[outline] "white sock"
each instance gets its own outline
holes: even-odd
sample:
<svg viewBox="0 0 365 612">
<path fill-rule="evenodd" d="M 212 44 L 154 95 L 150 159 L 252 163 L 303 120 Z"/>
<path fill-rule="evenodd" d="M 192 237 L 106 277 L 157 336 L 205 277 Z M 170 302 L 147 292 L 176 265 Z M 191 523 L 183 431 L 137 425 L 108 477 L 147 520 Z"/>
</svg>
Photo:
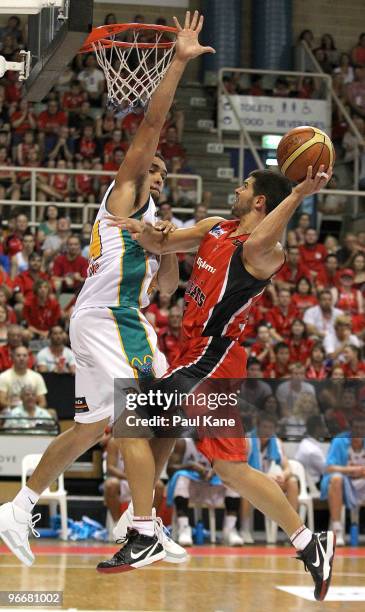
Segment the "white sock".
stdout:
<svg viewBox="0 0 365 612">
<path fill-rule="evenodd" d="M 25 511 L 31 513 L 33 510 L 39 499 L 39 498 L 41 496 L 25 485 L 18 493 L 14 499 L 13 503 Z"/>
<path fill-rule="evenodd" d="M 343 531 L 343 527 L 341 522 L 339 521 L 333 521 L 332 523 L 332 527 L 333 531 L 338 532 L 338 531 L 342 532 Z"/>
<path fill-rule="evenodd" d="M 178 524 L 179 531 L 180 530 L 184 529 L 189 526 L 189 521 L 187 516 L 181 516 L 177 518 Z"/>
<path fill-rule="evenodd" d="M 225 515 L 224 520 L 223 529 L 229 531 L 235 528 L 237 519 L 238 518 L 234 515 Z"/>
<path fill-rule="evenodd" d="M 152 536 L 154 535 L 154 522 L 152 517 L 146 516 L 134 516 L 133 519 L 132 527 L 138 531 L 141 535 Z"/>
<path fill-rule="evenodd" d="M 300 551 L 304 550 L 311 540 L 313 533 L 304 525 L 298 529 L 290 538 L 291 542 L 296 550 Z"/>
</svg>

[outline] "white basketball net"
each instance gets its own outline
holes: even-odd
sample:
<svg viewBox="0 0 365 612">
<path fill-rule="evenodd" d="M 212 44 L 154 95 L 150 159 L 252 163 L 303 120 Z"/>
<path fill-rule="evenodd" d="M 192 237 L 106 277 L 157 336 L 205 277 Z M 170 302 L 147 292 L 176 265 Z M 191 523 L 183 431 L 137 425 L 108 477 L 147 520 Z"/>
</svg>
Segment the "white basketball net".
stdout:
<svg viewBox="0 0 365 612">
<path fill-rule="evenodd" d="M 138 30 L 133 30 L 133 40 L 128 47 L 119 46 L 116 38 L 110 40 L 116 43 L 109 47 L 105 47 L 102 42 L 96 41 L 93 45 L 97 60 L 105 75 L 107 87 L 109 106 L 118 110 L 123 116 L 136 110 L 140 111 L 145 108 L 152 94 L 164 76 L 169 66 L 174 52 L 175 42 L 172 42 L 169 48 L 159 48 L 164 33 L 157 31 L 152 33 L 154 40 L 148 39 L 149 47 L 140 47 L 142 31 Z"/>
</svg>

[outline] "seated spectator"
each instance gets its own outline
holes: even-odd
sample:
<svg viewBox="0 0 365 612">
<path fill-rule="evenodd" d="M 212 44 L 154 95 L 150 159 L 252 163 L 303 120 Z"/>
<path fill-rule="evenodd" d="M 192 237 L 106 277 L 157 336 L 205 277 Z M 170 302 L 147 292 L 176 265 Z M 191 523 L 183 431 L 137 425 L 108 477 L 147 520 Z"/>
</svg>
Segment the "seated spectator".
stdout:
<svg viewBox="0 0 365 612">
<path fill-rule="evenodd" d="M 305 368 L 299 361 L 290 365 L 290 371 L 291 375 L 289 380 L 279 384 L 276 390 L 276 397 L 280 405 L 282 415 L 287 416 L 291 414 L 297 401 L 302 395 L 307 393 L 310 394 L 315 395 L 315 389 L 313 385 L 305 381 Z"/>
<path fill-rule="evenodd" d="M 55 422 L 50 413 L 47 409 L 38 405 L 37 400 L 37 395 L 32 385 L 24 385 L 20 392 L 20 397 L 21 403 L 13 408 L 10 412 L 9 417 L 5 420 L 4 429 L 26 429 L 28 433 L 37 433 L 41 430 L 48 430 L 55 426 Z"/>
<path fill-rule="evenodd" d="M 40 113 L 38 120 L 38 129 L 40 133 L 41 139 L 44 145 L 44 152 L 46 156 L 48 155 L 55 145 L 60 127 L 63 126 L 67 126 L 67 116 L 59 107 L 57 100 L 50 99 L 47 105 L 47 109 Z"/>
<path fill-rule="evenodd" d="M 293 439 L 302 438 L 305 433 L 307 421 L 309 417 L 320 414 L 314 389 L 313 387 L 313 392 L 308 392 L 307 390 L 299 394 L 294 402 L 291 414 L 281 419 L 280 425 L 283 436 Z"/>
<path fill-rule="evenodd" d="M 274 360 L 274 350 L 273 352 L 274 343 L 270 333 L 270 328 L 266 325 L 259 325 L 257 332 L 257 337 L 255 342 L 251 346 L 249 350 L 249 354 L 250 358 L 255 358 L 259 362 L 262 369 L 267 368 Z"/>
<path fill-rule="evenodd" d="M 102 98 L 105 86 L 105 78 L 102 70 L 99 69 L 95 55 L 92 53 L 85 59 L 85 68 L 79 73 L 78 78 L 87 94 L 90 102 L 92 106 L 101 106 Z"/>
<path fill-rule="evenodd" d="M 64 92 L 62 99 L 62 108 L 70 114 L 80 111 L 82 104 L 87 98 L 87 93 L 83 90 L 81 82 L 77 80 L 70 81 L 69 89 Z"/>
<path fill-rule="evenodd" d="M 82 104 L 79 112 L 72 113 L 69 117 L 69 126 L 71 133 L 77 131 L 77 133 L 82 133 L 83 129 L 88 125 L 93 125 L 93 117 L 91 111 L 90 102 L 85 100 Z"/>
<path fill-rule="evenodd" d="M 29 296 L 24 304 L 23 313 L 23 318 L 27 324 L 30 337 L 36 337 L 47 338 L 51 327 L 58 324 L 62 315 L 60 306 L 57 300 L 50 295 L 51 291 L 51 287 L 47 281 L 39 278 L 34 285 L 34 295 Z"/>
<path fill-rule="evenodd" d="M 365 455 L 364 451 L 365 443 L 365 422 L 363 418 L 355 417 L 351 423 L 351 431 L 337 435 L 332 441 L 326 459 L 326 471 L 321 482 L 321 500 L 328 500 L 331 523 L 331 528 L 336 533 L 337 545 L 344 545 L 344 535 L 341 520 L 342 504 L 351 510 L 365 501 Z"/>
<path fill-rule="evenodd" d="M 361 351 L 359 347 L 354 345 L 350 344 L 344 347 L 343 354 L 343 363 L 341 364 L 344 374 L 346 378 L 365 378 L 365 362 L 361 358 Z"/>
<path fill-rule="evenodd" d="M 332 65 L 327 56 L 327 54 L 325 50 L 319 47 L 319 48 L 313 50 L 313 54 L 318 63 L 319 64 L 322 71 L 328 74 L 331 74 L 332 70 Z"/>
<path fill-rule="evenodd" d="M 71 177 L 63 172 L 66 168 L 66 161 L 63 159 L 59 159 L 56 164 L 56 167 L 61 171 L 50 175 L 49 181 L 50 193 L 49 193 L 54 201 L 62 202 L 66 202 L 70 201 L 70 197 Z"/>
<path fill-rule="evenodd" d="M 352 50 L 351 53 L 351 58 L 353 65 L 360 64 L 365 66 L 365 33 L 361 33 L 357 44 Z"/>
<path fill-rule="evenodd" d="M 331 34 L 326 33 L 322 35 L 321 40 L 320 48 L 324 50 L 326 55 L 327 60 L 329 61 L 332 67 L 337 66 L 339 61 L 339 53 L 336 48 L 334 40 Z"/>
<path fill-rule="evenodd" d="M 93 124 L 87 125 L 83 128 L 81 137 L 75 141 L 75 156 L 76 160 L 81 161 L 87 159 L 91 161 L 100 161 L 102 153 L 100 144 L 98 140 L 96 139 Z"/>
<path fill-rule="evenodd" d="M 100 115 L 96 118 L 95 123 L 95 133 L 97 138 L 103 141 L 113 136 L 114 132 L 120 125 L 121 121 L 116 118 L 114 111 L 106 110 L 102 116 Z"/>
<path fill-rule="evenodd" d="M 2 39 L 6 36 L 9 35 L 14 38 L 19 45 L 23 43 L 23 33 L 21 27 L 21 21 L 19 17 L 14 15 L 8 18 L 6 26 L 1 28 L 0 35 L 0 39 Z"/>
<path fill-rule="evenodd" d="M 354 272 L 353 284 L 354 288 L 360 290 L 363 295 L 365 291 L 365 255 L 362 253 L 356 253 L 352 259 L 350 267 Z"/>
<path fill-rule="evenodd" d="M 247 95 L 258 96 L 264 96 L 268 95 L 268 91 L 263 88 L 263 75 L 261 74 L 252 74 L 250 80 L 251 80 L 251 84 L 247 92 Z"/>
<path fill-rule="evenodd" d="M 321 480 L 325 470 L 326 457 L 324 452 L 320 443 L 328 432 L 322 416 L 318 415 L 313 415 L 307 420 L 305 437 L 301 441 L 298 447 L 294 458 L 304 466 L 306 473 L 308 479 L 319 489 Z"/>
<path fill-rule="evenodd" d="M 61 125 L 59 129 L 54 144 L 53 148 L 49 151 L 48 156 L 48 160 L 57 162 L 62 160 L 66 162 L 72 162 L 74 158 L 75 148 L 75 139 L 70 136 L 70 131 L 68 126 Z M 54 176 L 52 173 L 50 177 Z"/>
<path fill-rule="evenodd" d="M 243 546 L 243 541 L 237 530 L 236 526 L 240 508 L 240 497 L 238 493 L 224 486 L 214 473 L 210 463 L 197 449 L 192 439 L 180 439 L 175 444 L 174 450 L 169 459 L 167 470 L 170 478 L 168 486 L 168 503 L 172 498 L 176 509 L 178 520 L 178 544 L 185 546 L 192 546 L 192 530 L 189 524 L 189 501 L 197 503 L 209 503 L 209 505 L 219 505 L 224 497 L 226 509 L 223 526 L 223 537 L 226 544 L 232 546 Z"/>
<path fill-rule="evenodd" d="M 272 328 L 272 335 L 275 340 L 282 342 L 289 337 L 291 324 L 295 318 L 300 318 L 300 312 L 296 306 L 291 303 L 291 295 L 289 289 L 280 289 L 278 293 L 278 304 L 272 308 L 271 308 L 266 317 L 268 324 L 270 324 Z"/>
<path fill-rule="evenodd" d="M 272 95 L 276 97 L 291 97 L 293 94 L 289 80 L 284 77 L 277 77 L 274 84 L 272 92 Z"/>
<path fill-rule="evenodd" d="M 360 347 L 361 343 L 359 339 L 352 332 L 351 323 L 351 319 L 344 314 L 342 314 L 336 318 L 334 326 L 334 331 L 329 331 L 325 336 L 323 344 L 327 357 L 341 362 L 345 359 L 343 353 L 346 346 L 351 344 L 357 347 Z"/>
<path fill-rule="evenodd" d="M 57 206 L 51 204 L 45 208 L 44 219 L 39 226 L 38 231 L 43 233 L 45 236 L 54 235 L 57 233 L 57 228 L 58 210 Z"/>
<path fill-rule="evenodd" d="M 354 114 L 360 117 L 365 118 L 365 65 L 355 64 L 355 77 L 353 81 L 347 85 L 346 93 L 347 95 L 347 102 Z"/>
<path fill-rule="evenodd" d="M 121 504 L 131 502 L 131 494 L 127 478 L 124 469 L 124 464 L 117 442 L 111 437 L 109 437 L 104 455 L 106 462 L 106 469 L 105 480 L 103 484 L 104 502 L 110 513 L 115 524 L 117 523 L 121 515 Z M 162 501 L 164 493 L 164 485 L 160 479 L 155 485 L 154 503 L 157 513 Z"/>
<path fill-rule="evenodd" d="M 71 233 L 71 223 L 69 217 L 60 217 L 57 221 L 57 229 L 55 234 L 48 235 L 42 245 L 42 249 L 44 254 L 44 258 L 47 263 L 52 259 L 59 253 L 63 253 L 66 251 L 68 238 L 70 237 Z"/>
<path fill-rule="evenodd" d="M 285 289 L 294 290 L 299 280 L 304 277 L 311 280 L 311 270 L 303 264 L 300 260 L 299 246 L 290 246 L 288 250 L 287 258 L 284 264 L 274 278 L 275 285 L 280 289 Z"/>
<path fill-rule="evenodd" d="M 333 302 L 337 308 L 341 309 L 345 314 L 354 315 L 363 314 L 364 310 L 364 306 L 363 297 L 360 291 L 353 286 L 355 274 L 351 268 L 345 268 L 338 273 L 338 286 L 331 288 L 333 298 Z"/>
<path fill-rule="evenodd" d="M 177 228 L 180 228 L 184 225 L 182 221 L 173 215 L 173 210 L 171 204 L 170 204 L 166 202 L 159 206 L 158 215 L 159 219 L 162 221 L 169 221 L 173 223 Z"/>
<path fill-rule="evenodd" d="M 5 345 L 7 344 L 8 332 L 9 321 L 8 318 L 8 311 L 5 305 L 0 305 L 0 347 Z"/>
<path fill-rule="evenodd" d="M 14 324 L 10 324 L 8 328 L 7 344 L 0 347 L 0 371 L 2 372 L 9 369 L 13 366 L 13 351 L 18 347 L 23 347 L 24 345 L 26 332 L 21 326 Z M 34 357 L 30 351 L 28 351 L 28 368 L 32 369 L 35 363 Z"/>
<path fill-rule="evenodd" d="M 60 374 L 68 373 L 73 375 L 75 374 L 76 364 L 75 358 L 72 351 L 65 344 L 65 333 L 63 329 L 60 325 L 55 325 L 50 329 L 49 336 L 49 346 L 45 347 L 37 354 L 36 363 L 38 372 L 42 373 L 49 372 Z"/>
<path fill-rule="evenodd" d="M 290 371 L 289 367 L 290 357 L 289 346 L 283 342 L 279 342 L 274 346 L 275 362 L 269 365 L 265 372 L 265 376 L 269 378 L 288 378 L 290 375 Z"/>
<path fill-rule="evenodd" d="M 325 351 L 322 344 L 320 342 L 316 342 L 313 346 L 310 354 L 309 361 L 306 372 L 306 378 L 310 380 L 322 380 L 328 377 L 328 370 L 325 363 Z"/>
<path fill-rule="evenodd" d="M 20 395 L 21 391 L 24 386 L 31 386 L 36 394 L 37 404 L 42 407 L 46 407 L 46 399 L 47 389 L 44 380 L 40 374 L 28 368 L 29 352 L 25 346 L 20 346 L 14 348 L 12 354 L 14 365 L 0 374 L 0 410 L 7 407 L 13 408 L 19 404 L 21 400 Z"/>
<path fill-rule="evenodd" d="M 332 287 L 337 285 L 338 279 L 338 271 L 339 265 L 337 255 L 333 254 L 328 254 L 325 259 L 323 267 L 318 273 L 316 279 L 316 286 L 318 290 L 328 289 Z"/>
<path fill-rule="evenodd" d="M 85 171 L 75 175 L 74 179 L 75 183 L 75 193 L 77 202 L 91 203 L 95 202 L 95 194 L 97 191 L 94 184 L 98 181 L 95 181 L 88 171 L 92 169 L 92 165 L 90 159 L 84 159 L 76 163 L 76 168 L 84 170 Z"/>
<path fill-rule="evenodd" d="M 294 307 L 296 307 L 302 316 L 306 309 L 319 303 L 316 297 L 313 293 L 313 289 L 312 284 L 307 277 L 303 276 L 298 281 L 295 288 L 295 291 L 291 298 L 291 302 Z"/>
<path fill-rule="evenodd" d="M 275 395 L 268 395 L 260 405 L 260 412 L 270 416 L 277 421 L 281 417 L 280 405 Z"/>
<path fill-rule="evenodd" d="M 58 255 L 55 259 L 53 267 L 54 281 L 57 290 L 66 292 L 75 291 L 81 287 L 87 275 L 88 262 L 81 254 L 81 245 L 80 238 L 76 235 L 71 235 L 67 240 L 66 249 L 66 253 Z"/>
<path fill-rule="evenodd" d="M 31 151 L 35 152 L 39 155 L 39 145 L 35 141 L 35 132 L 32 130 L 27 130 L 24 134 L 20 143 L 16 146 L 15 155 L 15 159 L 16 163 L 20 166 L 24 166 L 28 165 L 29 161 L 29 155 Z"/>
<path fill-rule="evenodd" d="M 177 306 L 174 306 L 170 308 L 168 319 L 168 326 L 160 330 L 160 332 L 158 340 L 160 349 L 164 354 L 169 364 L 173 362 L 180 351 L 181 341 L 181 335 L 182 313 L 181 309 Z"/>
<path fill-rule="evenodd" d="M 301 262 L 313 272 L 318 273 L 321 271 L 327 252 L 323 244 L 318 243 L 318 233 L 316 229 L 310 227 L 305 230 L 304 237 L 304 243 L 299 246 Z"/>
<path fill-rule="evenodd" d="M 29 268 L 15 277 L 14 282 L 14 294 L 20 293 L 22 297 L 20 301 L 26 300 L 32 296 L 35 282 L 41 279 L 49 282 L 49 275 L 41 271 L 42 262 L 42 258 L 37 252 L 33 252 L 29 257 Z"/>
<path fill-rule="evenodd" d="M 158 292 L 155 298 L 146 311 L 146 317 L 153 326 L 158 334 L 161 329 L 168 327 L 169 314 L 169 310 L 171 305 L 171 297 L 169 294 Z"/>
<path fill-rule="evenodd" d="M 16 315 L 13 308 L 9 305 L 9 301 L 12 296 L 12 287 L 10 290 L 8 284 L 2 284 L 0 287 L 0 305 L 5 306 L 7 311 L 8 323 L 13 324 L 17 322 Z"/>
<path fill-rule="evenodd" d="M 288 338 L 288 343 L 290 354 L 290 362 L 298 362 L 306 366 L 314 343 L 313 340 L 309 339 L 305 323 L 300 319 L 294 319 L 291 326 L 289 340 Z"/>
<path fill-rule="evenodd" d="M 259 361 L 254 357 L 250 356 L 247 362 L 247 378 L 242 382 L 240 390 L 240 396 L 255 407 L 262 406 L 267 398 L 272 395 L 272 391 L 270 385 L 262 380 L 263 376 L 263 370 Z"/>
<path fill-rule="evenodd" d="M 22 213 L 17 213 L 15 218 L 15 222 L 14 231 L 10 231 L 3 242 L 3 252 L 11 258 L 11 257 L 23 249 L 23 240 L 26 235 L 31 234 L 28 225 L 29 221 L 26 215 Z"/>
<path fill-rule="evenodd" d="M 114 153 L 115 149 L 121 149 L 125 153 L 128 147 L 127 143 L 123 141 L 123 133 L 121 129 L 115 129 L 112 133 L 111 138 L 107 139 L 103 147 L 103 158 L 105 162 L 111 161 Z"/>
<path fill-rule="evenodd" d="M 324 245 L 326 248 L 328 253 L 327 258 L 329 254 L 330 255 L 335 255 L 336 257 L 336 254 L 339 249 L 339 243 L 338 239 L 334 236 L 330 234 L 327 234 L 324 240 Z"/>
<path fill-rule="evenodd" d="M 336 255 L 340 266 L 346 268 L 350 266 L 351 261 L 354 256 L 358 251 L 358 247 L 357 238 L 354 233 L 349 232 L 345 234 L 345 235 L 342 241 L 342 246 L 338 251 Z"/>
<path fill-rule="evenodd" d="M 22 248 L 16 254 L 11 257 L 11 264 L 10 275 L 13 280 L 20 274 L 28 270 L 29 266 L 29 258 L 34 251 L 35 247 L 35 239 L 32 234 L 28 234 L 23 237 L 22 244 Z"/>
<path fill-rule="evenodd" d="M 178 143 L 178 134 L 176 126 L 172 126 L 167 129 L 165 142 L 159 147 L 162 155 L 166 162 L 167 169 L 170 171 L 172 170 L 172 160 L 175 158 L 186 159 L 186 152 L 184 148 Z"/>
<path fill-rule="evenodd" d="M 17 105 L 17 109 L 10 116 L 13 135 L 13 145 L 18 145 L 22 140 L 26 132 L 29 132 L 29 130 L 36 130 L 37 126 L 37 122 L 36 117 L 33 111 L 32 105 L 24 98 L 22 98 Z"/>
<path fill-rule="evenodd" d="M 203 204 L 198 204 L 195 206 L 194 213 L 194 217 L 184 222 L 184 227 L 187 228 L 192 227 L 204 219 L 208 216 L 208 211 L 207 207 Z"/>
<path fill-rule="evenodd" d="M 334 333 L 334 325 L 336 318 L 344 314 L 341 310 L 333 307 L 333 299 L 331 291 L 327 290 L 322 290 L 319 294 L 319 305 L 307 309 L 304 315 L 303 319 L 306 324 L 309 335 L 314 336 L 320 339 L 326 338 L 329 333 Z"/>
</svg>

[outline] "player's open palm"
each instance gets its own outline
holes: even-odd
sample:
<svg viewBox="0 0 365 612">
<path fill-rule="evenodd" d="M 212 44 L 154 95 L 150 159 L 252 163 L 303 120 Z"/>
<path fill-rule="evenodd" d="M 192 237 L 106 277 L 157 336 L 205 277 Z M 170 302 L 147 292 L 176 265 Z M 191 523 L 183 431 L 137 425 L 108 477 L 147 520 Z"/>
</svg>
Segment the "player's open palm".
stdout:
<svg viewBox="0 0 365 612">
<path fill-rule="evenodd" d="M 199 18 L 199 12 L 195 11 L 191 19 L 190 11 L 186 12 L 184 27 L 182 27 L 176 17 L 173 18 L 178 31 L 177 35 L 176 50 L 176 57 L 183 61 L 188 61 L 204 53 L 215 53 L 215 51 L 212 47 L 200 45 L 198 38 L 203 26 L 204 18 L 201 14 Z"/>
</svg>

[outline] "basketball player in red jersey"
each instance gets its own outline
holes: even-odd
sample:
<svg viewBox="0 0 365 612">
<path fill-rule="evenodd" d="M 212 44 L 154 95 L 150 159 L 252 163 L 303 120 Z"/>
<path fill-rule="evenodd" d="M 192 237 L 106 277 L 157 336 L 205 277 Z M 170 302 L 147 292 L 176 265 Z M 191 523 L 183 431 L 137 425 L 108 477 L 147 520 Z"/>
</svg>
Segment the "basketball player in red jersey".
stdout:
<svg viewBox="0 0 365 612">
<path fill-rule="evenodd" d="M 240 378 L 246 375 L 246 354 L 241 344 L 244 338 L 244 328 L 250 308 L 259 298 L 275 273 L 280 269 L 285 260 L 284 250 L 280 242 L 289 220 L 304 198 L 321 190 L 331 178 L 331 167 L 326 174 L 323 165 L 312 179 L 312 167 L 308 167 L 307 178 L 292 190 L 289 182 L 283 175 L 267 170 L 255 170 L 236 191 L 236 199 L 232 212 L 237 220 L 227 221 L 219 217 L 205 219 L 192 228 L 178 230 L 165 236 L 136 219 L 110 217 L 110 224 L 124 228 L 148 251 L 158 254 L 187 251 L 199 247 L 185 297 L 186 304 L 183 322 L 183 342 L 180 354 L 161 382 L 185 379 L 192 379 L 194 385 L 197 379 L 210 378 Z M 331 577 L 336 538 L 331 531 L 314 534 L 307 528 L 289 503 L 278 485 L 266 475 L 248 466 L 245 438 L 202 438 L 198 443 L 198 449 L 206 455 L 225 484 L 238 492 L 272 520 L 278 523 L 287 534 L 314 580 L 316 600 L 323 600 L 327 593 Z M 121 571 L 128 556 L 128 538 L 125 547 L 110 560 L 99 564 L 98 569 Z M 152 490 L 145 494 L 152 500 Z"/>
</svg>

